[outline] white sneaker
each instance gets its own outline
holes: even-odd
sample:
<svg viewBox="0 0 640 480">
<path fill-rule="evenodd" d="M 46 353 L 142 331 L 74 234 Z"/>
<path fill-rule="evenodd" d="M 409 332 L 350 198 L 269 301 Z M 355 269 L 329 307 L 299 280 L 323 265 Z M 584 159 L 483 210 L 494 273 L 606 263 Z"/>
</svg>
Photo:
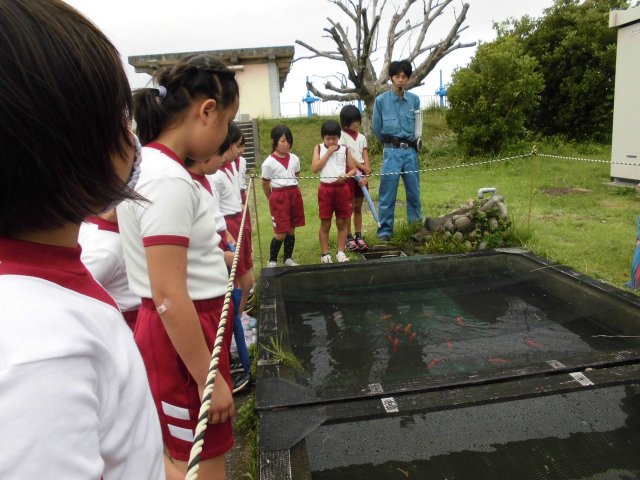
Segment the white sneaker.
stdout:
<svg viewBox="0 0 640 480">
<path fill-rule="evenodd" d="M 337 251 L 336 257 L 337 261 L 341 263 L 348 262 L 349 260 L 346 255 L 343 251 L 339 251 L 338 253 Z"/>
<path fill-rule="evenodd" d="M 321 256 L 321 262 L 325 264 L 332 263 L 332 259 L 330 254 L 325 254 Z"/>
<path fill-rule="evenodd" d="M 269 261 L 267 264 L 267 268 L 276 267 L 277 267 L 277 262 L 275 261 Z"/>
<path fill-rule="evenodd" d="M 297 266 L 300 265 L 291 258 L 287 258 L 283 263 L 284 266 Z"/>
</svg>

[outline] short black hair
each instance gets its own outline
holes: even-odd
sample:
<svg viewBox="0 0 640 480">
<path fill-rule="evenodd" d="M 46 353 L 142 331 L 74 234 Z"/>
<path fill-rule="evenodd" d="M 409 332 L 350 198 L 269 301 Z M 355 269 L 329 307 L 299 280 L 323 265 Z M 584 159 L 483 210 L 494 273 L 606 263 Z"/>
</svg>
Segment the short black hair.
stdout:
<svg viewBox="0 0 640 480">
<path fill-rule="evenodd" d="M 133 144 L 129 129 L 132 101 L 130 89 L 118 51 L 99 29 L 73 8 L 59 0 L 13 0 L 0 2 L 0 63 L 0 103 L 3 109 L 0 118 L 0 235 L 13 236 L 23 233 L 52 230 L 70 223 L 80 224 L 87 215 L 96 213 L 113 203 L 128 198 L 138 198 L 117 175 L 112 162 L 112 155 L 123 155 Z"/>
<path fill-rule="evenodd" d="M 401 60 L 399 61 L 394 61 L 390 63 L 388 70 L 389 77 L 392 77 L 401 73 L 404 73 L 407 77 L 411 77 L 413 71 L 411 63 L 407 60 Z"/>
<path fill-rule="evenodd" d="M 343 107 L 340 112 L 340 121 L 342 129 L 345 129 L 355 122 L 361 122 L 361 114 L 359 109 L 355 105 L 349 104 Z"/>
<path fill-rule="evenodd" d="M 291 130 L 285 125 L 280 124 L 273 127 L 270 134 L 272 141 L 272 152 L 275 150 L 281 137 L 285 136 L 291 147 L 293 146 L 293 136 Z"/>
<path fill-rule="evenodd" d="M 217 151 L 218 155 L 222 155 L 228 150 L 230 149 L 231 145 L 237 142 L 243 138 L 242 132 L 235 122 L 230 122 L 228 125 L 228 130 L 226 138 Z"/>
<path fill-rule="evenodd" d="M 331 119 L 332 120 L 327 120 L 322 124 L 321 129 L 321 135 L 324 139 L 325 136 L 341 136 L 341 128 L 339 123 L 335 120 Z"/>
</svg>

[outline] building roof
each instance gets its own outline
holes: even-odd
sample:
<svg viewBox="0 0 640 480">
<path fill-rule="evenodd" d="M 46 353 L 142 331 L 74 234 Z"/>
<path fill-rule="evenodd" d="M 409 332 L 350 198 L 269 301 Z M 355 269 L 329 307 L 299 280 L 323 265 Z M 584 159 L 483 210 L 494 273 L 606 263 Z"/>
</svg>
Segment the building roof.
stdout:
<svg viewBox="0 0 640 480">
<path fill-rule="evenodd" d="M 278 70 L 280 89 L 283 88 L 286 78 L 290 70 L 294 54 L 294 46 L 276 46 L 272 47 L 249 48 L 176 53 L 166 53 L 146 55 L 129 56 L 128 61 L 135 69 L 136 73 L 146 73 L 151 74 L 158 68 L 175 64 L 178 60 L 186 56 L 204 54 L 211 55 L 219 59 L 229 66 L 265 63 L 272 61 L 276 63 Z"/>
</svg>

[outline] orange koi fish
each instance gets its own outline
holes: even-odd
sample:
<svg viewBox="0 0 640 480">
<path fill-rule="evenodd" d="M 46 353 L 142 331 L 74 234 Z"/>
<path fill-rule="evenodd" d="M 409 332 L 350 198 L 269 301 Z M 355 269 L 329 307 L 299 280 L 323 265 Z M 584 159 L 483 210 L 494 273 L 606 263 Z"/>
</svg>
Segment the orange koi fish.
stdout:
<svg viewBox="0 0 640 480">
<path fill-rule="evenodd" d="M 453 345 L 451 341 L 452 340 L 447 339 L 445 343 L 445 344 L 450 351 L 452 349 L 452 345 Z"/>
<path fill-rule="evenodd" d="M 433 368 L 438 364 L 440 363 L 440 360 L 437 358 L 433 358 L 429 363 L 427 366 L 428 369 L 432 369 Z"/>
<path fill-rule="evenodd" d="M 409 335 L 408 340 L 409 345 L 412 345 L 415 340 L 415 339 L 417 336 L 417 332 L 414 332 Z"/>
<path fill-rule="evenodd" d="M 543 347 L 534 340 L 529 338 L 525 338 L 525 343 L 529 346 L 533 348 L 540 349 Z"/>
<path fill-rule="evenodd" d="M 487 362 L 493 365 L 497 365 L 509 363 L 509 360 L 504 358 L 498 357 L 489 357 L 491 358 L 487 358 Z"/>
<path fill-rule="evenodd" d="M 465 323 L 462 317 L 460 316 L 456 316 L 454 320 L 454 323 L 459 326 L 465 326 Z"/>
<path fill-rule="evenodd" d="M 408 335 L 411 329 L 412 325 L 413 324 L 409 323 L 405 326 L 404 331 L 405 335 Z"/>
<path fill-rule="evenodd" d="M 397 353 L 398 349 L 399 340 L 398 338 L 394 338 L 392 343 L 393 347 L 393 353 Z"/>
<path fill-rule="evenodd" d="M 393 317 L 393 315 L 391 314 L 384 314 L 382 315 L 381 315 L 380 319 L 384 321 L 388 321 L 392 319 Z"/>
</svg>

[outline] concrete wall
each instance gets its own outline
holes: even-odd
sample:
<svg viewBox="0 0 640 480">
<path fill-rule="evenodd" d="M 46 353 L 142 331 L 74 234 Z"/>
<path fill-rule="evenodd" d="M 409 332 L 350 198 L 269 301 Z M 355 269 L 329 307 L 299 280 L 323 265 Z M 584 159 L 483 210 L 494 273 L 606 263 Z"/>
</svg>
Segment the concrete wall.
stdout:
<svg viewBox="0 0 640 480">
<path fill-rule="evenodd" d="M 273 116 L 272 112 L 271 91 L 269 69 L 267 62 L 262 64 L 257 64 L 243 65 L 242 71 L 236 71 L 236 76 L 240 90 L 240 106 L 238 111 L 238 115 L 247 114 L 252 118 L 262 117 L 269 118 Z"/>
</svg>

